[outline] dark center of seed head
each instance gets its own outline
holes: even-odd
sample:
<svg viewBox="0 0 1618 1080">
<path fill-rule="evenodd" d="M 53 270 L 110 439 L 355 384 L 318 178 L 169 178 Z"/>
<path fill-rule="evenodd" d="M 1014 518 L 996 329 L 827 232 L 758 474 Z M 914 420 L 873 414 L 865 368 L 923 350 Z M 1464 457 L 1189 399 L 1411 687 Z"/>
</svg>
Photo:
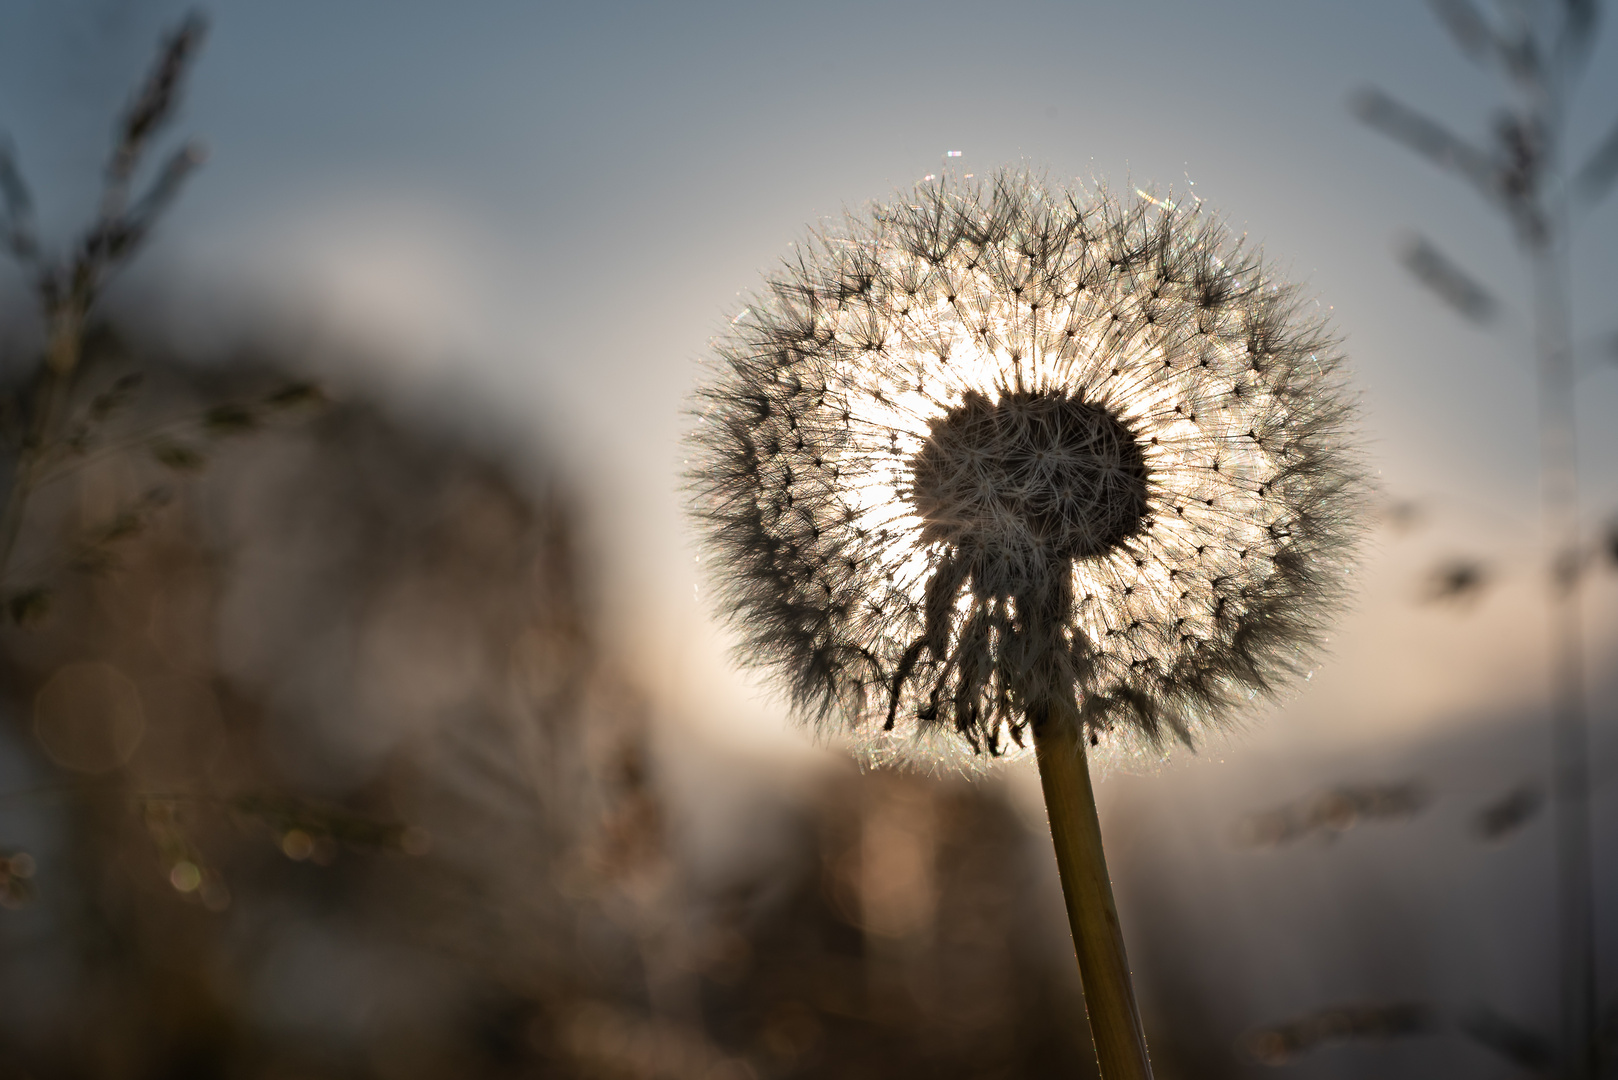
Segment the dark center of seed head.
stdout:
<svg viewBox="0 0 1618 1080">
<path fill-rule="evenodd" d="M 1004 393 L 995 402 L 976 392 L 968 393 L 961 404 L 931 422 L 929 437 L 912 460 L 912 502 L 923 523 L 923 541 L 952 544 L 979 564 L 1035 558 L 1070 560 L 1102 555 L 1142 529 L 1147 503 L 1147 468 L 1140 444 L 1128 427 L 1106 408 L 1061 391 Z"/>
</svg>

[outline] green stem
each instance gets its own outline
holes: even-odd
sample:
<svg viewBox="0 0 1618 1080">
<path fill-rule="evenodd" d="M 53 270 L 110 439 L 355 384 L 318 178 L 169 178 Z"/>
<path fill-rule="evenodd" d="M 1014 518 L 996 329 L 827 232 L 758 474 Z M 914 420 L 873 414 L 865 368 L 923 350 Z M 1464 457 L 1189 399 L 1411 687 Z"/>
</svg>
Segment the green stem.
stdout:
<svg viewBox="0 0 1618 1080">
<path fill-rule="evenodd" d="M 1076 722 L 1060 722 L 1049 713 L 1031 717 L 1041 780 L 1095 1048 L 1103 1080 L 1151 1080 L 1152 1074 L 1103 849 L 1099 821 L 1082 737 Z"/>
</svg>

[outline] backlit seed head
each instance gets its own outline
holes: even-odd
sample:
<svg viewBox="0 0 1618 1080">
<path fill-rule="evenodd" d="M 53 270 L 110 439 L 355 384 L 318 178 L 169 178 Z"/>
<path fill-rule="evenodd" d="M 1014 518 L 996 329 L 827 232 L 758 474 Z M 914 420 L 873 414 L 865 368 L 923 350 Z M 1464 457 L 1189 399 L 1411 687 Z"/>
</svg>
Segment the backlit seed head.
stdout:
<svg viewBox="0 0 1618 1080">
<path fill-rule="evenodd" d="M 869 735 L 890 750 L 951 731 L 974 750 L 996 755 L 1023 744 L 1030 713 L 1051 708 L 1112 749 L 1161 751 L 1172 737 L 1186 744 L 1308 664 L 1342 588 L 1359 525 L 1363 475 L 1349 444 L 1353 415 L 1335 343 L 1320 320 L 1199 206 L 1055 192 L 1027 175 L 1005 172 L 977 185 L 926 184 L 802 244 L 717 343 L 718 365 L 700 397 L 692 503 L 713 556 L 708 561 L 747 660 L 777 674 L 800 713 Z"/>
</svg>

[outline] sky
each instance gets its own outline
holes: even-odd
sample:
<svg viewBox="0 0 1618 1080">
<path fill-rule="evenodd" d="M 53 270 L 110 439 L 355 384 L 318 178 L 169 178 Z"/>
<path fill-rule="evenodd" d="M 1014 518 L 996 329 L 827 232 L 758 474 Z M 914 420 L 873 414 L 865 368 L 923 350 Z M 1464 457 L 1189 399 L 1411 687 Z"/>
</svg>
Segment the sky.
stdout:
<svg viewBox="0 0 1618 1080">
<path fill-rule="evenodd" d="M 162 318 L 199 349 L 250 327 L 302 345 L 322 375 L 383 388 L 410 407 L 450 413 L 502 445 L 555 462 L 583 500 L 608 635 L 675 711 L 742 741 L 802 745 L 768 690 L 735 671 L 706 599 L 680 491 L 686 408 L 714 335 L 806 228 L 936 173 L 952 150 L 963 172 L 1025 165 L 1060 183 L 1166 189 L 1203 198 L 1328 310 L 1354 366 L 1369 454 L 1390 499 L 1417 501 L 1421 528 L 1375 535 L 1358 601 L 1316 678 L 1252 739 L 1329 748 L 1450 723 L 1542 697 L 1533 383 L 1524 274 L 1508 231 L 1472 191 L 1352 119 L 1345 100 L 1372 83 L 1480 138 L 1499 99 L 1493 78 L 1466 63 L 1426 8 L 1401 2 L 1055 3 L 599 4 L 225 1 L 207 7 L 212 29 L 176 133 L 203 138 L 211 155 L 143 260 L 109 298 Z M 181 3 L 11 0 L 0 6 L 0 119 L 36 188 L 47 233 L 62 243 L 90 208 L 109 123 Z M 1618 199 L 1577 225 L 1573 296 L 1579 336 L 1596 341 L 1618 329 Z M 1617 364 L 1595 362 L 1580 387 L 1587 516 L 1598 523 L 1618 512 Z M 1503 300 L 1497 327 L 1481 330 L 1446 310 L 1396 263 L 1395 244 L 1412 229 L 1430 238 Z M 1480 555 L 1502 570 L 1502 584 L 1465 612 L 1415 604 L 1428 567 L 1450 554 Z M 1570 126 L 1573 156 L 1597 141 L 1618 109 L 1618 32 L 1606 26 Z M 1588 592 L 1597 669 L 1613 647 L 1618 597 L 1609 575 Z M 337 342 L 369 359 L 324 371 Z"/>
</svg>

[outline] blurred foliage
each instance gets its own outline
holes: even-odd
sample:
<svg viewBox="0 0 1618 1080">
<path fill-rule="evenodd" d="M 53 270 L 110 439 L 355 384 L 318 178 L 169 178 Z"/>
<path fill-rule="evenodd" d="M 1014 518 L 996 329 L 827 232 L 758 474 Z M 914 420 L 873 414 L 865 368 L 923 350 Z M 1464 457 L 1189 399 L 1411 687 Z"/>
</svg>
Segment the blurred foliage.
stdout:
<svg viewBox="0 0 1618 1080">
<path fill-rule="evenodd" d="M 1478 560 L 1467 558 L 1455 558 L 1434 567 L 1429 574 L 1423 597 L 1427 602 L 1445 602 L 1457 604 L 1469 604 L 1477 601 L 1490 583 L 1492 575 L 1488 567 Z"/>
<path fill-rule="evenodd" d="M 43 554 L 105 534 L 107 517 L 161 485 L 170 493 L 117 538 L 94 573 L 61 572 L 42 617 L 2 631 L 0 764 L 14 781 L 0 795 L 0 843 L 13 842 L 0 888 L 12 910 L 0 917 L 0 1048 L 23 1074 L 41 1078 L 181 1075 L 710 1077 L 1087 1075 L 1090 1051 L 1059 919 L 1030 916 L 1027 877 L 1045 838 L 1023 824 L 999 784 L 836 769 L 792 807 L 777 850 L 717 881 L 696 877 L 672 823 L 644 701 L 595 637 L 570 499 L 542 474 L 526 483 L 448 431 L 402 425 L 361 401 L 329 401 L 296 423 L 258 423 L 249 438 L 211 443 L 205 467 L 180 485 L 165 480 L 172 466 L 144 452 L 140 434 L 230 403 L 266 403 L 288 380 L 262 352 L 192 369 L 104 327 L 89 337 L 83 380 L 86 407 L 137 367 L 144 382 L 103 434 L 109 448 L 37 494 L 20 550 Z"/>
<path fill-rule="evenodd" d="M 1474 827 L 1481 838 L 1490 841 L 1498 841 L 1522 828 L 1538 814 L 1545 802 L 1545 792 L 1541 784 L 1527 783 L 1513 789 L 1480 810 L 1475 816 Z"/>
<path fill-rule="evenodd" d="M 1344 1005 L 1320 1010 L 1287 1022 L 1252 1032 L 1247 1039 L 1248 1049 L 1256 1060 L 1269 1065 L 1284 1065 L 1292 1062 L 1305 1052 L 1327 1043 L 1346 1041 L 1379 1041 L 1429 1033 L 1436 1027 L 1431 1008 L 1418 1003 Z"/>
<path fill-rule="evenodd" d="M 1419 782 L 1408 781 L 1394 784 L 1344 784 L 1318 793 L 1303 800 L 1245 817 L 1236 825 L 1235 838 L 1238 845 L 1248 847 L 1273 847 L 1312 837 L 1331 841 L 1363 821 L 1384 819 L 1401 820 L 1410 818 L 1426 808 L 1431 797 Z"/>
<path fill-rule="evenodd" d="M 1613 1063 L 1598 1018 L 1600 988 L 1585 643 L 1580 589 L 1590 568 L 1606 564 L 1607 535 L 1591 536 L 1581 523 L 1575 408 L 1582 367 L 1572 332 L 1569 249 L 1580 233 L 1577 220 L 1605 200 L 1618 176 L 1618 120 L 1571 165 L 1570 106 L 1594 52 L 1601 0 L 1515 0 L 1495 4 L 1463 0 L 1430 0 L 1429 7 L 1465 60 L 1496 78 L 1500 98 L 1490 104 L 1486 134 L 1471 138 L 1376 87 L 1361 88 L 1349 101 L 1359 120 L 1466 184 L 1508 223 L 1529 271 L 1533 345 L 1538 378 L 1539 474 L 1545 551 L 1529 565 L 1548 587 L 1552 756 L 1550 776 L 1515 787 L 1473 815 L 1473 832 L 1484 841 L 1500 841 L 1529 823 L 1552 792 L 1556 959 L 1560 1029 L 1556 1040 L 1480 1008 L 1459 1024 L 1463 1033 L 1517 1069 L 1578 1080 L 1605 1076 Z M 1430 1007 L 1412 1004 L 1408 1013 L 1377 1011 L 1381 1006 L 1319 1012 L 1254 1034 L 1248 1048 L 1258 1060 L 1281 1064 L 1328 1038 L 1362 1038 L 1389 1017 L 1405 1017 L 1413 1031 L 1432 1027 Z M 1503 306 L 1479 280 L 1425 236 L 1408 232 L 1399 245 L 1399 259 L 1417 282 L 1474 326 L 1494 323 Z M 1428 569 L 1420 599 L 1469 608 L 1508 573 L 1497 551 L 1488 563 L 1472 556 L 1447 558 Z M 1305 829 L 1299 814 L 1251 818 L 1243 827 L 1257 842 L 1278 842 Z M 1405 532 L 1409 521 L 1388 513 L 1388 523 Z"/>
</svg>

